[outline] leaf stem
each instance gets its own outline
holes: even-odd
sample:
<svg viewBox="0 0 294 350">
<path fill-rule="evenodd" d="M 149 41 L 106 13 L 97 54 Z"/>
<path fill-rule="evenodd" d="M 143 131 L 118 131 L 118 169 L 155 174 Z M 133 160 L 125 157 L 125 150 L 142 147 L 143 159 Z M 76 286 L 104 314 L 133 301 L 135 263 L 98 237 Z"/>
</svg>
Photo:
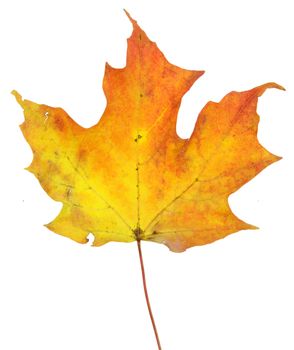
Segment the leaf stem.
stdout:
<svg viewBox="0 0 294 350">
<path fill-rule="evenodd" d="M 152 311 L 151 306 L 149 299 L 147 288 L 145 272 L 143 259 L 141 247 L 141 240 L 139 239 L 137 239 L 138 252 L 139 254 L 141 268 L 143 285 L 144 291 L 145 296 L 149 314 L 154 332 L 158 348 L 158 350 L 162 350 L 159 337 L 156 326 Z"/>
</svg>

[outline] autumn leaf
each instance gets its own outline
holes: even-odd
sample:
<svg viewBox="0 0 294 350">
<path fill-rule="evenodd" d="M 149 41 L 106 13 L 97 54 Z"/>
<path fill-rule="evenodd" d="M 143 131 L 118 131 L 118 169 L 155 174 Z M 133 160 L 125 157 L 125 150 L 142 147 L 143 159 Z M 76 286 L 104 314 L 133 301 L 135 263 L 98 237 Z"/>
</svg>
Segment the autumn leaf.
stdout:
<svg viewBox="0 0 294 350">
<path fill-rule="evenodd" d="M 36 176 L 43 188 L 52 199 L 63 203 L 63 207 L 57 218 L 46 226 L 51 230 L 81 243 L 86 243 L 89 232 L 96 236 L 93 245 L 98 246 L 111 241 L 130 242 L 138 240 L 146 240 L 166 244 L 172 251 L 180 252 L 192 246 L 209 243 L 240 230 L 256 228 L 236 217 L 229 208 L 228 197 L 270 164 L 280 159 L 263 148 L 257 140 L 257 132 L 259 117 L 256 112 L 257 101 L 267 88 L 284 89 L 275 83 L 268 83 L 244 92 L 231 92 L 219 102 L 209 102 L 201 111 L 191 137 L 185 141 L 176 134 L 177 116 L 182 97 L 204 72 L 182 69 L 169 63 L 154 42 L 150 41 L 144 32 L 130 16 L 134 31 L 128 41 L 126 68 L 116 69 L 106 64 L 103 87 L 107 100 L 107 106 L 99 123 L 89 128 L 82 128 L 60 108 L 55 108 L 22 99 L 18 92 L 13 92 L 24 111 L 25 121 L 20 128 L 33 151 L 34 157 L 28 170 Z"/>
<path fill-rule="evenodd" d="M 137 241 L 139 252 L 146 298 L 159 349 L 160 345 L 148 297 L 140 243 L 143 240 L 166 244 L 173 252 L 181 252 L 190 247 L 210 243 L 240 230 L 257 228 L 235 217 L 229 206 L 228 197 L 270 164 L 280 159 L 262 147 L 257 138 L 259 117 L 256 111 L 258 99 L 268 88 L 284 89 L 275 83 L 268 83 L 243 92 L 230 92 L 219 102 L 208 102 L 199 114 L 193 133 L 189 139 L 181 139 L 176 132 L 177 115 L 183 96 L 204 72 L 183 69 L 169 63 L 154 42 L 150 41 L 138 24 L 128 15 L 133 25 L 133 31 L 128 43 L 126 68 L 116 69 L 106 63 L 103 87 L 107 100 L 107 106 L 99 122 L 90 128 L 80 127 L 62 108 L 55 108 L 25 100 L 16 91 L 12 91 L 24 111 L 25 119 L 21 129 L 33 152 L 33 161 L 27 169 L 35 175 L 43 188 L 51 198 L 63 204 L 62 210 L 55 220 L 46 225 L 52 231 L 81 243 L 86 243 L 91 232 L 95 238 L 93 245 L 98 246 L 111 241 L 128 242 Z"/>
</svg>

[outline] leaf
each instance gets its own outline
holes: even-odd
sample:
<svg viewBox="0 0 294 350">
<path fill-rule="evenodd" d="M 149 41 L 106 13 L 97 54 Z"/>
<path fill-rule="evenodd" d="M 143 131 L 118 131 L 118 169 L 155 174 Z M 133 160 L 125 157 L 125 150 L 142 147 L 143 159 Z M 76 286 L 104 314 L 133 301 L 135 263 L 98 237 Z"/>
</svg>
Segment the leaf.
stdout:
<svg viewBox="0 0 294 350">
<path fill-rule="evenodd" d="M 89 232 L 96 236 L 93 245 L 98 246 L 110 241 L 131 242 L 137 240 L 146 240 L 166 244 L 172 251 L 180 252 L 190 247 L 209 243 L 240 230 L 257 228 L 235 217 L 229 206 L 228 197 L 270 164 L 280 159 L 263 148 L 257 140 L 258 116 L 256 111 L 258 98 L 269 88 L 284 89 L 275 83 L 269 83 L 244 92 L 231 92 L 219 102 L 208 102 L 201 111 L 191 137 L 185 141 L 176 134 L 176 120 L 182 97 L 204 72 L 182 69 L 169 63 L 154 42 L 150 41 L 144 32 L 130 16 L 134 31 L 128 40 L 127 63 L 124 69 L 115 69 L 106 63 L 103 87 L 107 100 L 107 106 L 98 124 L 88 128 L 81 127 L 60 108 L 55 108 L 25 100 L 15 90 L 13 93 L 24 110 L 25 122 L 21 125 L 21 129 L 34 154 L 33 161 L 27 169 L 36 176 L 43 188 L 52 199 L 63 203 L 63 208 L 55 220 L 46 226 L 53 231 L 81 243 L 86 243 Z"/>
</svg>

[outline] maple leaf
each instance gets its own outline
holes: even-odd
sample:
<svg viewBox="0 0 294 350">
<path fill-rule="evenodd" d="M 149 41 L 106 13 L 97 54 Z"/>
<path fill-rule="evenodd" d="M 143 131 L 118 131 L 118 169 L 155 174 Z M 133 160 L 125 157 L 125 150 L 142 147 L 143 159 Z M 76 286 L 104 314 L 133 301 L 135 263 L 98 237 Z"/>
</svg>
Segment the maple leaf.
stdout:
<svg viewBox="0 0 294 350">
<path fill-rule="evenodd" d="M 20 128 L 35 154 L 28 170 L 36 176 L 43 188 L 52 199 L 63 203 L 63 208 L 57 218 L 46 226 L 51 230 L 81 243 L 86 243 L 90 232 L 95 238 L 93 245 L 98 246 L 111 241 L 129 242 L 139 240 L 146 240 L 166 244 L 172 251 L 180 252 L 189 247 L 209 243 L 240 230 L 256 228 L 235 217 L 229 206 L 228 197 L 270 164 L 280 159 L 263 148 L 257 140 L 257 132 L 259 117 L 256 112 L 257 101 L 267 88 L 284 89 L 275 83 L 269 83 L 244 92 L 231 92 L 219 102 L 208 102 L 199 115 L 194 131 L 189 139 L 183 140 L 176 133 L 176 120 L 182 97 L 204 72 L 182 69 L 169 63 L 154 42 L 150 41 L 144 32 L 130 16 L 133 27 L 133 31 L 128 43 L 126 68 L 116 70 L 106 63 L 103 87 L 107 100 L 107 105 L 99 123 L 89 128 L 80 127 L 62 108 L 55 108 L 25 100 L 15 91 L 13 93 L 24 110 L 25 121 Z"/>
<path fill-rule="evenodd" d="M 268 88 L 284 89 L 275 83 L 268 83 L 243 92 L 231 92 L 219 102 L 208 102 L 200 113 L 191 137 L 185 140 L 180 138 L 176 132 L 177 115 L 183 96 L 204 72 L 183 69 L 169 63 L 154 42 L 150 41 L 145 33 L 127 13 L 133 25 L 133 31 L 128 43 L 126 68 L 116 69 L 106 64 L 103 86 L 107 101 L 107 106 L 99 122 L 90 128 L 80 127 L 64 110 L 24 100 L 16 91 L 12 92 L 24 110 L 25 119 L 21 129 L 33 152 L 33 161 L 27 169 L 35 175 L 43 188 L 51 198 L 62 203 L 63 207 L 57 218 L 46 226 L 53 231 L 81 243 L 87 243 L 90 232 L 95 236 L 93 246 L 99 246 L 110 241 L 130 242 L 137 241 L 146 300 L 158 347 L 161 347 L 148 296 L 140 241 L 145 240 L 166 244 L 172 251 L 181 252 L 190 247 L 209 243 L 240 230 L 257 228 L 235 217 L 229 206 L 228 197 L 270 164 L 280 159 L 261 146 L 257 138 L 259 117 L 256 111 L 258 99 Z"/>
</svg>

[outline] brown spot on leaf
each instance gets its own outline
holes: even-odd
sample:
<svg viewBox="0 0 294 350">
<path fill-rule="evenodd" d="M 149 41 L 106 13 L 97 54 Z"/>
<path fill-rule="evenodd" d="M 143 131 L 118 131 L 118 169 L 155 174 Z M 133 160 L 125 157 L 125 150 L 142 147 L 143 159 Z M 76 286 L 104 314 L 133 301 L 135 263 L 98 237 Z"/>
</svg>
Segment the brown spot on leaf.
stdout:
<svg viewBox="0 0 294 350">
<path fill-rule="evenodd" d="M 60 117 L 56 117 L 55 119 L 54 117 L 54 124 L 58 130 L 62 132 L 63 131 L 65 126 L 64 122 Z"/>
<path fill-rule="evenodd" d="M 84 149 L 79 149 L 78 152 L 78 156 L 77 154 L 79 162 L 82 161 L 84 161 L 86 159 L 87 155 L 87 151 Z"/>
</svg>

